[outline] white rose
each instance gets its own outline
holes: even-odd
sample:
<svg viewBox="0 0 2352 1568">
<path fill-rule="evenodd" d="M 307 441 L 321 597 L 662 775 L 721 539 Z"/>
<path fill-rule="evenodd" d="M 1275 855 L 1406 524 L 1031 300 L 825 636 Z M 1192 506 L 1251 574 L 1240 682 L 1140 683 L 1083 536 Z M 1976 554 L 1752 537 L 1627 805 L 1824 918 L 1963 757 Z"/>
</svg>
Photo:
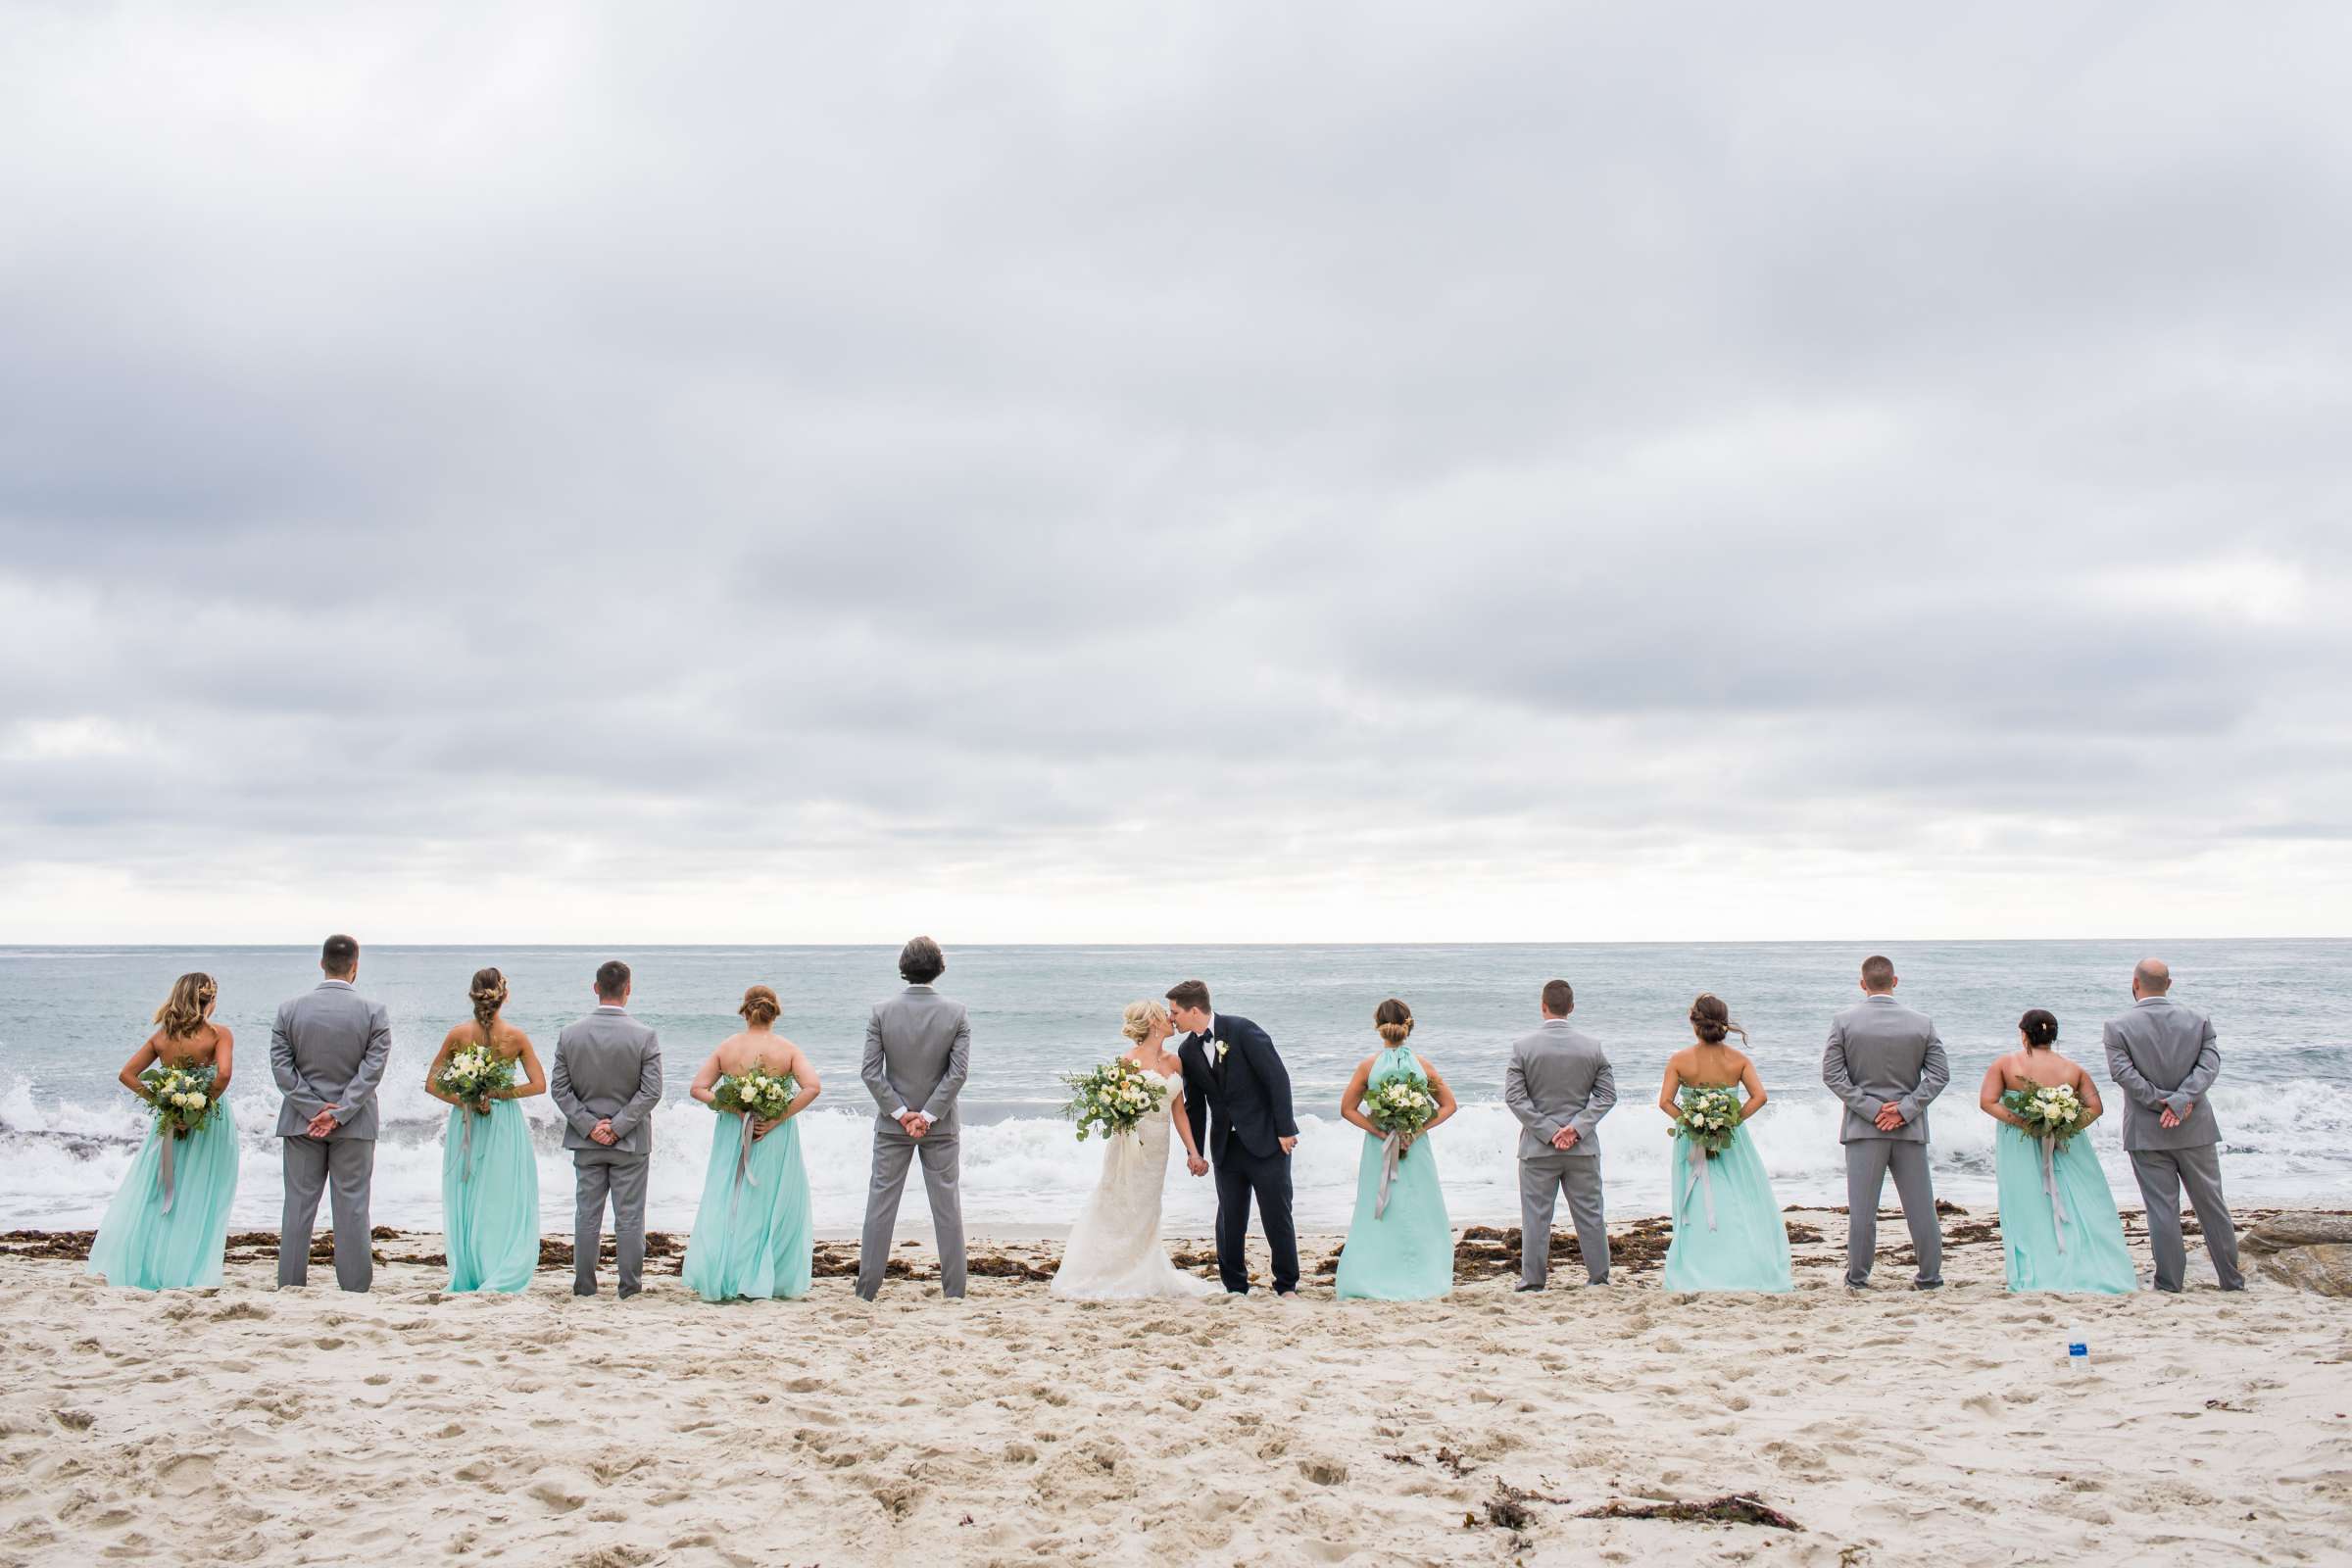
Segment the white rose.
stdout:
<svg viewBox="0 0 2352 1568">
<path fill-rule="evenodd" d="M 200 1093 L 192 1093 L 187 1098 L 188 1108 L 192 1110 L 201 1110 L 207 1102 L 207 1097 Z"/>
</svg>

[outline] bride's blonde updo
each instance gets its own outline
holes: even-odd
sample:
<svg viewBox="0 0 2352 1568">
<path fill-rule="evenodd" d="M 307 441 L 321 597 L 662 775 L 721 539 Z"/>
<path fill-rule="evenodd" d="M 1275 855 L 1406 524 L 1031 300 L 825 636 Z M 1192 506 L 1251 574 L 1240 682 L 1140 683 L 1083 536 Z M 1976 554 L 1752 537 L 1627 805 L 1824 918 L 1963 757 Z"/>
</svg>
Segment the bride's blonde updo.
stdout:
<svg viewBox="0 0 2352 1568">
<path fill-rule="evenodd" d="M 1122 1034 L 1128 1039 L 1139 1044 L 1148 1039 L 1155 1029 L 1166 1030 L 1171 1024 L 1166 1007 L 1159 1002 L 1152 999 L 1130 1003 L 1123 1011 Z"/>
<path fill-rule="evenodd" d="M 1409 1006 L 1398 999 L 1391 998 L 1380 1004 L 1375 1012 L 1376 1029 L 1381 1038 L 1391 1046 L 1401 1045 L 1413 1031 L 1414 1020 Z"/>
<path fill-rule="evenodd" d="M 752 1027 L 771 1026 L 780 1014 L 780 1003 L 776 993 L 767 985 L 756 985 L 748 989 L 738 1009 L 738 1014 Z"/>
</svg>

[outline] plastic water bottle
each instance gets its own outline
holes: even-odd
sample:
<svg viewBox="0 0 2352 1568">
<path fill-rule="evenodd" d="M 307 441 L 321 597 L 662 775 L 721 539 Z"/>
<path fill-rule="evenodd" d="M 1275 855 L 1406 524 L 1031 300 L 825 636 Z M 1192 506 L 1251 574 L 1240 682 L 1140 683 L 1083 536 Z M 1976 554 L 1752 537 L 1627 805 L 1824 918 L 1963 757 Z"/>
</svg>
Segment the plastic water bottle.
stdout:
<svg viewBox="0 0 2352 1568">
<path fill-rule="evenodd" d="M 2067 1365 L 2070 1375 L 2080 1374 L 2087 1369 L 2089 1364 L 2087 1342 L 2082 1331 L 2078 1329 L 2069 1333 L 2066 1345 Z"/>
</svg>

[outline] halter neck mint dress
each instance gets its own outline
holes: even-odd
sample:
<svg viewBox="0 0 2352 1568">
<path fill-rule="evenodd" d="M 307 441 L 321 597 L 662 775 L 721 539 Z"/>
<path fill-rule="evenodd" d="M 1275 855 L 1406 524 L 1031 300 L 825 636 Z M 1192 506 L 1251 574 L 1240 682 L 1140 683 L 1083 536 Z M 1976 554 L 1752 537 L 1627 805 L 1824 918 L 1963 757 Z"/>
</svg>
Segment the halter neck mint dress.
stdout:
<svg viewBox="0 0 2352 1568">
<path fill-rule="evenodd" d="M 1379 1194 L 1385 1158 L 1385 1139 L 1367 1132 L 1359 1159 L 1357 1200 L 1337 1273 L 1337 1297 L 1396 1300 L 1429 1299 L 1449 1295 L 1453 1282 L 1453 1239 L 1429 1136 L 1415 1140 L 1396 1167 L 1384 1211 L 1380 1208 Z M 1384 1049 L 1375 1059 L 1366 1091 L 1404 1077 L 1426 1088 L 1428 1083 L 1413 1053 L 1405 1045 Z"/>
<path fill-rule="evenodd" d="M 451 1108 L 446 1128 L 442 1179 L 450 1292 L 516 1293 L 528 1288 L 540 1257 L 538 1174 L 527 1119 L 515 1100 L 496 1100 L 486 1115 L 462 1105 Z"/>
<path fill-rule="evenodd" d="M 808 1295 L 811 1284 L 813 1236 L 809 1189 L 803 1158 L 798 1115 L 751 1143 L 748 1159 L 743 1155 L 750 1125 L 739 1113 L 719 1112 L 704 1188 L 682 1270 L 683 1284 L 708 1302 L 746 1298 L 795 1298 Z"/>
<path fill-rule="evenodd" d="M 238 1183 L 239 1141 L 231 1104 L 222 1097 L 200 1128 L 172 1142 L 170 1195 L 165 1192 L 162 1143 L 169 1137 L 153 1125 L 96 1233 L 84 1271 L 116 1286 L 147 1291 L 220 1286 L 225 1241 Z"/>
<path fill-rule="evenodd" d="M 1783 1216 L 1750 1130 L 1744 1121 L 1735 1132 L 1732 1143 L 1711 1159 L 1690 1160 L 1696 1149 L 1686 1140 L 1673 1140 L 1669 1169 L 1673 1201 L 1674 1235 L 1664 1263 L 1662 1287 L 1669 1292 L 1725 1292 L 1785 1293 L 1792 1289 L 1790 1249 Z"/>
<path fill-rule="evenodd" d="M 2086 1136 L 2074 1136 L 2063 1150 L 2052 1150 L 2045 1169 L 2043 1142 L 2003 1123 L 1996 1135 L 1995 1165 L 2000 1226 L 2010 1291 L 2131 1294 L 2137 1289 L 2137 1278 L 2108 1182 Z"/>
</svg>

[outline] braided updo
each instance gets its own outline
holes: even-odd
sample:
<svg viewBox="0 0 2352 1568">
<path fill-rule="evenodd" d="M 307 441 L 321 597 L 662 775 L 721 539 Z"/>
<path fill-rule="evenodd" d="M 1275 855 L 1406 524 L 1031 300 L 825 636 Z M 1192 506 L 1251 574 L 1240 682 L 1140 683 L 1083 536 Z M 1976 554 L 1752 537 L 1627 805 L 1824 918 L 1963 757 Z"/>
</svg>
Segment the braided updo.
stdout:
<svg viewBox="0 0 2352 1568">
<path fill-rule="evenodd" d="M 475 973 L 469 985 L 469 998 L 474 1018 L 482 1032 L 484 1045 L 492 1043 L 494 1020 L 509 998 L 509 985 L 501 970 L 495 967 L 485 967 Z"/>
</svg>

